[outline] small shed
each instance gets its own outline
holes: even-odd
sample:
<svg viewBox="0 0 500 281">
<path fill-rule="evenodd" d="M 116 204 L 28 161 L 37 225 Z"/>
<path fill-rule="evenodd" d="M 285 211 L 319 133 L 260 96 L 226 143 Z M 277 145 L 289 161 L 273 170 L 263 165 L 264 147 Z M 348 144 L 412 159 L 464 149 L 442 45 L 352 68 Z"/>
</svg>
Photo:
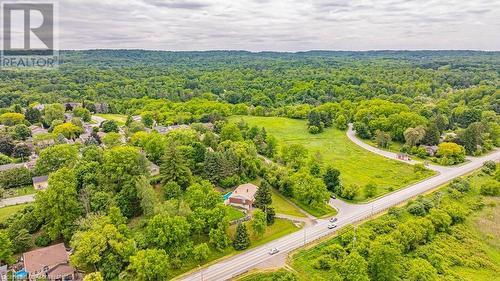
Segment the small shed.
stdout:
<svg viewBox="0 0 500 281">
<path fill-rule="evenodd" d="M 41 176 L 35 177 L 32 178 L 34 188 L 36 189 L 34 190 L 44 190 L 48 188 L 48 177 L 46 174 L 45 176 Z"/>
</svg>

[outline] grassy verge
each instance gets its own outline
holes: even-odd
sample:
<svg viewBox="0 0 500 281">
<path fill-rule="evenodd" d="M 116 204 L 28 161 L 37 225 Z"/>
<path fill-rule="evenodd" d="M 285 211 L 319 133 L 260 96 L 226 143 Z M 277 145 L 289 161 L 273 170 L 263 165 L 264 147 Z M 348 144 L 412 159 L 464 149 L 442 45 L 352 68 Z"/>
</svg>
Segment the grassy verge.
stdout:
<svg viewBox="0 0 500 281">
<path fill-rule="evenodd" d="M 323 157 L 324 165 L 332 165 L 341 171 L 341 179 L 344 185 L 359 185 L 360 191 L 353 201 L 356 202 L 363 202 L 369 199 L 363 191 L 363 187 L 369 183 L 373 183 L 377 187 L 372 197 L 377 197 L 417 182 L 418 182 L 435 174 L 431 171 L 415 174 L 414 169 L 411 165 L 392 160 L 370 152 L 358 146 L 350 141 L 346 135 L 345 131 L 341 131 L 334 128 L 329 128 L 320 134 L 314 135 L 307 133 L 307 121 L 277 117 L 233 116 L 230 120 L 237 122 L 242 119 L 250 125 L 265 127 L 268 133 L 274 135 L 278 140 L 278 145 L 289 144 L 301 144 L 305 147 L 312 153 L 320 152 Z"/>
<path fill-rule="evenodd" d="M 288 201 L 280 194 L 276 191 L 272 189 L 271 191 L 272 195 L 272 200 L 273 202 L 271 206 L 273 207 L 276 213 L 289 215 L 297 217 L 308 217 L 295 206 Z"/>
<path fill-rule="evenodd" d="M 118 125 L 122 126 L 125 125 L 127 118 L 127 116 L 126 115 L 116 114 L 94 114 L 97 116 L 104 118 L 104 119 L 116 121 L 118 124 Z"/>
<path fill-rule="evenodd" d="M 295 199 L 292 199 L 293 202 L 308 213 L 318 218 L 329 217 L 336 215 L 337 213 L 336 209 L 327 204 L 326 203 L 318 206 L 311 206 L 304 203 Z"/>
<path fill-rule="evenodd" d="M 258 246 L 262 245 L 268 242 L 279 238 L 299 230 L 300 228 L 290 221 L 281 219 L 276 219 L 274 225 L 267 227 L 266 231 L 262 237 L 257 237 L 252 234 L 250 222 L 245 222 L 247 225 L 247 230 L 249 231 L 251 244 L 249 248 L 254 248 Z M 195 270 L 200 266 L 205 266 L 215 262 L 217 260 L 223 258 L 227 258 L 242 252 L 244 251 L 235 251 L 231 244 L 229 247 L 222 252 L 219 252 L 213 249 L 212 248 L 210 254 L 207 259 L 203 264 L 199 264 L 193 260 L 187 262 L 180 268 L 171 272 L 171 276 L 177 276 L 187 272 L 191 270 Z M 236 230 L 236 224 L 228 228 L 228 233 L 231 238 L 232 239 Z"/>
<path fill-rule="evenodd" d="M 255 272 L 244 275 L 237 279 L 239 281 L 263 281 L 290 280 L 294 280 L 289 278 L 286 278 L 293 274 L 283 269 L 278 269 L 280 270 L 271 270 L 264 272 Z"/>
<path fill-rule="evenodd" d="M 19 204 L 21 205 L 16 205 L 0 208 L 0 222 L 2 222 L 6 219 L 11 215 L 25 208 L 29 204 Z"/>
<path fill-rule="evenodd" d="M 5 193 L 4 198 L 8 198 L 22 196 L 36 193 L 36 191 L 32 185 L 23 186 L 23 187 L 7 189 Z"/>
</svg>

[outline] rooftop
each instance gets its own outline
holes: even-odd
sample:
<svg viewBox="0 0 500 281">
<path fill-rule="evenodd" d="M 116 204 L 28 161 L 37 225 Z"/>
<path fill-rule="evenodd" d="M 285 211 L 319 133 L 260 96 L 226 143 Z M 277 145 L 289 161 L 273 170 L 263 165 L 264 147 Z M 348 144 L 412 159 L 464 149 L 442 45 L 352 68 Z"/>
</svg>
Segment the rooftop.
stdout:
<svg viewBox="0 0 500 281">
<path fill-rule="evenodd" d="M 258 186 L 255 185 L 251 183 L 247 183 L 245 184 L 239 185 L 233 192 L 230 196 L 231 197 L 236 197 L 243 198 L 247 200 L 254 200 L 256 192 L 257 192 Z"/>
<path fill-rule="evenodd" d="M 32 178 L 33 183 L 47 182 L 48 181 L 48 177 L 46 174 L 45 176 L 41 176 L 35 177 Z"/>
<path fill-rule="evenodd" d="M 50 246 L 39 249 L 24 253 L 23 256 L 24 265 L 27 272 L 31 273 L 42 269 L 46 266 L 54 266 L 60 264 L 64 264 L 68 262 L 69 258 L 68 254 L 65 247 L 63 243 Z"/>
</svg>

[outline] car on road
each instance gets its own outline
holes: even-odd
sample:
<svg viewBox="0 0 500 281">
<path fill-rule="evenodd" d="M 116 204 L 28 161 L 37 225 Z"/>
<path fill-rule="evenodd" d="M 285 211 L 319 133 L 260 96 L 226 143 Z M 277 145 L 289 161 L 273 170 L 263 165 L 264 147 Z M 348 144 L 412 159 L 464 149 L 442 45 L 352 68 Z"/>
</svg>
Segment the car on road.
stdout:
<svg viewBox="0 0 500 281">
<path fill-rule="evenodd" d="M 336 222 L 338 219 L 335 217 L 331 218 L 329 221 L 332 223 Z"/>
<path fill-rule="evenodd" d="M 336 198 L 335 194 L 331 194 L 330 197 L 332 199 L 336 199 Z"/>
<path fill-rule="evenodd" d="M 333 223 L 329 223 L 331 224 L 328 224 L 328 229 L 333 229 L 337 227 L 337 225 Z"/>
<path fill-rule="evenodd" d="M 280 251 L 276 248 L 273 248 L 269 250 L 269 255 L 273 255 L 279 252 Z"/>
</svg>

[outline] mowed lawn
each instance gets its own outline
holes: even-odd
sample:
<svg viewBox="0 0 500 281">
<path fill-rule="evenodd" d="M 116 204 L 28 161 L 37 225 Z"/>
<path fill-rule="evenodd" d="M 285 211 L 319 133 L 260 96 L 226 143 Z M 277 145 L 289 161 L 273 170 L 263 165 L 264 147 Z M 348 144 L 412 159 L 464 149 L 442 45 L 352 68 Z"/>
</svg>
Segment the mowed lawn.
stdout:
<svg viewBox="0 0 500 281">
<path fill-rule="evenodd" d="M 0 223 L 7 219 L 9 216 L 25 208 L 29 204 L 21 204 L 19 205 L 8 206 L 6 207 L 0 208 Z"/>
<path fill-rule="evenodd" d="M 311 153 L 320 152 L 323 157 L 324 164 L 331 164 L 341 171 L 341 180 L 344 185 L 350 185 L 355 184 L 360 187 L 360 191 L 353 201 L 361 202 L 368 199 L 363 191 L 363 187 L 369 183 L 374 183 L 377 187 L 374 198 L 403 187 L 422 180 L 434 174 L 432 171 L 416 174 L 412 166 L 393 160 L 388 159 L 365 150 L 350 141 L 346 136 L 346 132 L 331 128 L 326 129 L 323 133 L 315 135 L 309 134 L 307 130 L 307 121 L 278 117 L 234 116 L 230 121 L 237 122 L 241 119 L 245 120 L 248 124 L 266 128 L 267 132 L 273 135 L 278 139 L 280 143 L 296 143 L 304 145 Z"/>
<path fill-rule="evenodd" d="M 282 214 L 289 215 L 297 217 L 308 217 L 303 213 L 299 210 L 299 209 L 284 198 L 283 196 L 273 189 L 271 189 L 272 197 L 272 206 L 277 214 Z"/>
</svg>

